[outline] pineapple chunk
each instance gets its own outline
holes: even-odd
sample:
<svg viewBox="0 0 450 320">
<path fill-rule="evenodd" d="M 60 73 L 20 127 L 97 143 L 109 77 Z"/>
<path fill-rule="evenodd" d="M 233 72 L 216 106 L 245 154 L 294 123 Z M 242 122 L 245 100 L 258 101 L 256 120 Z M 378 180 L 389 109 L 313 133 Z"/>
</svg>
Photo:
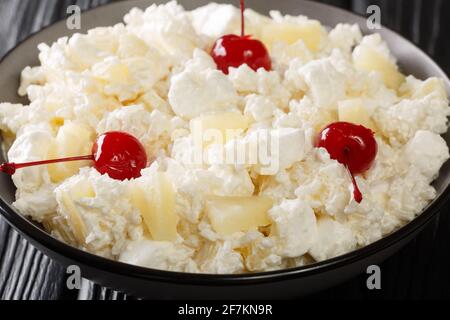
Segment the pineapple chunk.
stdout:
<svg viewBox="0 0 450 320">
<path fill-rule="evenodd" d="M 120 36 L 119 47 L 118 45 L 117 55 L 122 58 L 135 57 L 139 57 L 144 56 L 148 53 L 149 49 L 148 45 L 143 40 L 136 36 L 131 34 L 128 34 Z"/>
<path fill-rule="evenodd" d="M 73 232 L 66 219 L 62 216 L 56 215 L 58 216 L 53 216 L 49 217 L 42 221 L 42 224 L 47 232 L 56 234 L 58 238 L 63 239 L 66 243 L 74 245 L 78 245 L 78 241 Z"/>
<path fill-rule="evenodd" d="M 64 125 L 65 120 L 63 119 L 65 118 L 58 117 L 54 117 L 50 120 L 50 124 L 55 132 L 58 132 L 59 128 Z"/>
<path fill-rule="evenodd" d="M 438 78 L 433 77 L 429 78 L 424 81 L 417 79 L 412 76 L 409 76 L 404 84 L 399 89 L 400 93 L 406 98 L 416 99 L 420 99 L 429 95 L 434 94 L 438 98 L 443 100 L 447 99 L 447 95 L 445 89 L 445 85 L 443 80 Z"/>
<path fill-rule="evenodd" d="M 273 23 L 264 27 L 262 33 L 262 40 L 268 48 L 272 48 L 273 44 L 278 41 L 284 42 L 289 45 L 293 44 L 302 39 L 308 49 L 313 52 L 317 52 L 320 48 L 321 44 L 326 36 L 326 32 L 320 22 L 315 20 L 309 20 L 300 24 L 284 22 L 282 23 Z"/>
<path fill-rule="evenodd" d="M 235 138 L 248 129 L 250 122 L 248 117 L 236 112 L 228 112 L 224 113 L 207 115 L 203 115 L 191 120 L 190 124 L 191 130 L 195 135 L 200 135 L 201 139 L 206 145 L 215 144 L 223 144 Z"/>
<path fill-rule="evenodd" d="M 175 211 L 175 193 L 172 185 L 166 174 L 161 172 L 157 172 L 154 177 L 153 186 L 148 190 L 144 191 L 141 186 L 134 184 L 131 188 L 131 202 L 140 212 L 146 226 L 151 235 L 152 239 L 158 241 L 175 241 L 177 238 L 177 230 L 178 218 Z"/>
<path fill-rule="evenodd" d="M 74 201 L 78 200 L 82 198 L 94 198 L 96 195 L 94 190 L 91 184 L 86 181 L 72 190 L 69 197 L 69 195 L 67 192 L 63 191 L 61 193 L 61 201 L 65 212 L 68 212 L 68 219 L 72 228 L 73 232 L 75 238 L 79 244 L 84 244 L 87 233 L 87 230 L 84 222 L 75 205 Z"/>
<path fill-rule="evenodd" d="M 251 230 L 255 230 L 260 227 L 269 225 L 271 222 L 267 213 L 274 203 L 271 198 L 263 196 L 232 197 L 210 196 L 205 203 L 205 211 L 210 220 L 213 229 L 219 234 L 223 236 L 230 235 L 236 232 L 245 232 Z"/>
<path fill-rule="evenodd" d="M 386 86 L 391 89 L 395 90 L 399 89 L 400 85 L 404 82 L 405 78 L 403 74 L 399 72 L 398 67 L 391 61 L 386 57 L 381 54 L 374 49 L 367 46 L 358 46 L 355 50 L 353 57 L 353 61 L 356 68 L 360 70 L 371 72 L 378 72 L 381 76 Z"/>
<path fill-rule="evenodd" d="M 439 98 L 444 100 L 447 99 L 447 94 L 445 90 L 445 85 L 443 79 L 441 79 L 433 77 L 428 79 L 424 81 L 422 86 L 419 86 L 418 90 L 412 93 L 412 98 L 415 99 L 419 99 L 431 94 L 436 93 Z"/>
<path fill-rule="evenodd" d="M 59 130 L 54 142 L 50 146 L 48 155 L 48 159 L 53 159 L 77 156 L 87 155 L 91 154 L 91 151 L 94 140 L 94 133 L 89 127 L 71 122 L 67 122 L 59 128 Z M 48 170 L 51 180 L 56 183 L 60 182 L 71 176 L 76 175 L 81 167 L 89 165 L 90 161 L 74 161 L 52 164 L 48 165 Z"/>
<path fill-rule="evenodd" d="M 365 127 L 370 129 L 375 132 L 376 130 L 376 126 L 369 114 L 367 110 L 363 105 L 363 101 L 360 99 L 351 99 L 347 100 L 341 101 L 338 104 L 339 121 L 343 121 L 361 125 Z"/>
<path fill-rule="evenodd" d="M 2 140 L 3 144 L 3 150 L 9 150 L 13 143 L 16 139 L 16 134 L 10 130 L 5 128 L 2 128 L 0 131 Z"/>
<path fill-rule="evenodd" d="M 93 68 L 93 74 L 97 79 L 105 81 L 109 83 L 126 83 L 131 81 L 130 76 L 130 72 L 128 66 L 121 62 L 117 59 L 113 58 L 108 58 L 110 59 L 105 59 L 102 63 L 96 64 Z"/>
<path fill-rule="evenodd" d="M 156 91 L 152 90 L 151 90 L 149 91 L 148 91 L 137 99 L 136 103 L 139 104 L 143 104 L 146 109 L 151 112 L 152 111 L 156 109 L 170 114 L 171 110 L 169 104 L 164 99 L 160 97 Z"/>
</svg>

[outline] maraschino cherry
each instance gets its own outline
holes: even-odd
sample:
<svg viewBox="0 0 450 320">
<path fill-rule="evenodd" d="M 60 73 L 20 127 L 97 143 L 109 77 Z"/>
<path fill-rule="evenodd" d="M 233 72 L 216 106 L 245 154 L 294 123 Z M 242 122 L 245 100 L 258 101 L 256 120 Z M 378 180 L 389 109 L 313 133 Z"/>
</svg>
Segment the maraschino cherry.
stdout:
<svg viewBox="0 0 450 320">
<path fill-rule="evenodd" d="M 251 69 L 256 70 L 263 68 L 270 71 L 272 66 L 270 57 L 267 49 L 261 41 L 254 39 L 252 39 L 250 35 L 245 35 L 245 20 L 244 13 L 245 7 L 244 0 L 241 0 L 241 36 L 232 34 L 223 36 L 216 41 L 211 51 L 211 55 L 218 67 L 223 73 L 228 74 L 230 67 L 238 67 L 246 63 Z"/>
<path fill-rule="evenodd" d="M 22 163 L 5 163 L 0 166 L 0 171 L 4 172 L 11 175 L 15 173 L 17 169 L 34 166 L 71 161 L 92 160 L 96 169 L 102 174 L 106 174 L 114 179 L 123 180 L 137 178 L 141 176 L 140 171 L 147 166 L 147 156 L 143 145 L 134 137 L 128 133 L 116 131 L 101 134 L 96 140 L 93 146 L 91 155 L 73 157 Z"/>
<path fill-rule="evenodd" d="M 335 122 L 323 129 L 320 134 L 318 143 L 318 147 L 322 147 L 327 150 L 331 158 L 346 166 L 347 170 L 349 171 L 354 189 L 354 198 L 359 204 L 362 200 L 362 194 L 358 187 L 355 179 L 355 175 L 360 174 L 368 170 L 374 162 L 378 149 L 374 134 L 371 130 L 363 126 L 345 122 Z"/>
<path fill-rule="evenodd" d="M 144 148 L 138 139 L 128 133 L 116 131 L 112 131 L 99 136 L 94 144 L 92 151 L 94 158 L 94 164 L 96 169 L 103 174 L 108 174 L 112 179 L 123 180 L 141 177 L 141 170 L 147 166 L 147 156 Z"/>
</svg>

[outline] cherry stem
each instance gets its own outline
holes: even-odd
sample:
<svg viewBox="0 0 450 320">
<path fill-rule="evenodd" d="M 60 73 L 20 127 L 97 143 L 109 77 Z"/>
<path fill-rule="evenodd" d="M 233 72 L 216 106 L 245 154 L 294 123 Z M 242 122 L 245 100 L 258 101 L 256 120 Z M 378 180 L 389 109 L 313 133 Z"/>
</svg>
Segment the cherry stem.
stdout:
<svg viewBox="0 0 450 320">
<path fill-rule="evenodd" d="M 87 155 L 85 156 L 81 156 L 64 158 L 47 160 L 38 161 L 22 163 L 9 163 L 7 162 L 0 165 L 0 171 L 11 175 L 14 174 L 17 169 L 19 169 L 27 167 L 43 165 L 55 163 L 75 161 L 89 160 L 94 161 L 94 156 L 92 155 Z"/>
<path fill-rule="evenodd" d="M 353 173 L 350 169 L 348 164 L 349 162 L 349 148 L 345 147 L 343 151 L 345 158 L 346 161 L 345 166 L 347 170 L 350 175 L 353 187 L 353 195 L 356 202 L 361 203 L 363 198 L 362 194 L 358 186 L 357 182 Z"/>
<path fill-rule="evenodd" d="M 241 36 L 244 37 L 245 35 L 245 17 L 244 13 L 245 9 L 245 0 L 240 0 L 241 12 Z"/>
</svg>

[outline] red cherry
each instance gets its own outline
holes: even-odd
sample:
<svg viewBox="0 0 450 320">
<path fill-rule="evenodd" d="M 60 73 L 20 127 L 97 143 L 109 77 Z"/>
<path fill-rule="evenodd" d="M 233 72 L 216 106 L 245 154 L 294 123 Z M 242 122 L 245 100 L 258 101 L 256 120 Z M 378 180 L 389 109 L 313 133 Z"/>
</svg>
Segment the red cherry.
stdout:
<svg viewBox="0 0 450 320">
<path fill-rule="evenodd" d="M 238 67 L 246 63 L 251 69 L 256 70 L 263 68 L 269 71 L 271 70 L 271 62 L 269 54 L 263 43 L 258 40 L 251 39 L 251 36 L 240 36 L 230 34 L 232 35 L 226 35 L 218 39 L 215 43 L 212 49 L 211 54 L 218 67 L 223 73 L 228 74 L 230 67 Z"/>
<path fill-rule="evenodd" d="M 147 156 L 144 148 L 142 145 L 136 138 L 129 134 L 124 132 L 113 131 L 102 134 L 97 139 L 93 147 L 92 152 L 94 156 L 94 167 L 102 174 L 108 174 L 111 178 L 119 180 L 124 180 L 141 177 L 141 170 L 147 166 Z"/>
<path fill-rule="evenodd" d="M 377 144 L 373 132 L 369 129 L 361 125 L 357 125 L 346 122 L 335 122 L 323 129 L 320 135 L 318 146 L 326 149 L 332 158 L 347 166 L 352 173 L 359 174 L 368 170 L 371 166 L 377 154 Z"/>
<path fill-rule="evenodd" d="M 15 173 L 17 169 L 34 166 L 71 161 L 90 160 L 94 161 L 94 167 L 102 174 L 108 174 L 112 179 L 123 180 L 137 178 L 141 176 L 140 171 L 147 166 L 147 158 L 145 150 L 141 143 L 133 136 L 124 132 L 113 131 L 105 133 L 99 136 L 93 146 L 91 155 L 73 157 L 38 161 L 23 163 L 3 163 L 0 167 L 0 171 L 11 175 Z"/>
<path fill-rule="evenodd" d="M 335 122 L 323 129 L 320 134 L 317 146 L 325 148 L 329 153 L 331 158 L 346 166 L 352 178 L 352 182 L 354 187 L 354 197 L 357 202 L 362 202 L 362 196 L 355 179 L 354 175 L 360 174 L 368 170 L 372 165 L 376 156 L 378 148 L 373 132 L 369 129 L 363 126 L 345 122 Z"/>
<path fill-rule="evenodd" d="M 223 73 L 228 74 L 230 66 L 236 68 L 244 64 L 246 64 L 252 69 L 256 71 L 260 68 L 263 68 L 270 72 L 272 66 L 270 56 L 267 49 L 261 41 L 255 39 L 251 39 L 251 35 L 245 35 L 245 23 L 244 12 L 245 6 L 243 0 L 241 0 L 241 36 L 231 34 L 223 36 L 215 42 L 211 51 L 211 54 L 217 66 Z"/>
</svg>

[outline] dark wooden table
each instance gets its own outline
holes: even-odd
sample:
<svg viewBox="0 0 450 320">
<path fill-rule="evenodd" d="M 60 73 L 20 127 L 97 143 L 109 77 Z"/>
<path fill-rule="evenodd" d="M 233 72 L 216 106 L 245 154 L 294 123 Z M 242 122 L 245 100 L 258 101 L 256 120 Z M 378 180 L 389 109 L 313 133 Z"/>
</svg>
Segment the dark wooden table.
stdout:
<svg viewBox="0 0 450 320">
<path fill-rule="evenodd" d="M 315 295 L 311 298 L 326 299 L 340 298 L 349 299 L 424 299 L 435 298 L 446 299 L 450 298 L 450 231 L 449 204 L 434 223 L 430 224 L 413 242 L 381 265 L 382 277 L 382 290 L 369 291 L 366 286 L 367 275 L 362 275 L 344 284 Z M 132 299 L 126 295 L 98 286 L 84 279 L 81 290 L 67 290 L 65 271 L 57 262 L 53 261 L 38 251 L 19 235 L 0 217 L 0 299 L 99 299 L 103 300 Z M 324 2 L 364 14 L 369 3 L 381 6 L 383 24 L 397 31 L 414 42 L 430 55 L 449 73 L 450 69 L 450 46 L 447 39 L 449 29 L 450 11 L 450 1 L 440 0 L 325 0 Z M 111 0 L 0 0 L 0 56 L 28 35 L 53 22 L 66 16 L 67 5 L 76 4 L 85 9 L 111 2 Z"/>
</svg>

